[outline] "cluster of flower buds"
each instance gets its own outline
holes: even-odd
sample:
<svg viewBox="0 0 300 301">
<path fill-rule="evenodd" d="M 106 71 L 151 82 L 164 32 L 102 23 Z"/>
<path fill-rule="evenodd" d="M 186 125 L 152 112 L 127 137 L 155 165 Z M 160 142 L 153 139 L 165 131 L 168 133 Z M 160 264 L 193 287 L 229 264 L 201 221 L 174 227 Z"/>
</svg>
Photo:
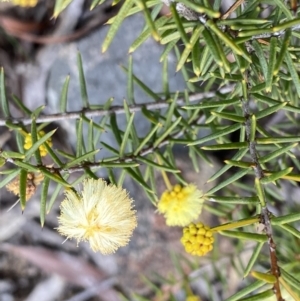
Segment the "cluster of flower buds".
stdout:
<svg viewBox="0 0 300 301">
<path fill-rule="evenodd" d="M 26 133 L 24 144 L 24 149 L 28 150 L 29 149 L 32 147 L 32 138 L 30 133 L 28 133 L 27 135 Z M 43 145 L 42 144 L 39 148 L 40 154 L 42 157 L 46 156 L 48 152 L 47 153 L 47 148 Z M 40 131 L 38 134 L 39 138 L 43 137 L 45 134 L 45 132 L 44 131 Z M 49 147 L 52 147 L 52 143 L 51 139 L 52 138 L 48 139 L 46 143 L 47 143 Z"/>
<path fill-rule="evenodd" d="M 184 245 L 185 249 L 186 252 L 192 254 L 192 255 L 203 256 L 213 249 L 213 245 L 214 241 L 213 233 L 208 226 L 204 226 L 201 222 L 196 224 L 192 223 L 191 224 L 183 229 L 183 235 L 181 239 L 181 243 Z"/>
</svg>

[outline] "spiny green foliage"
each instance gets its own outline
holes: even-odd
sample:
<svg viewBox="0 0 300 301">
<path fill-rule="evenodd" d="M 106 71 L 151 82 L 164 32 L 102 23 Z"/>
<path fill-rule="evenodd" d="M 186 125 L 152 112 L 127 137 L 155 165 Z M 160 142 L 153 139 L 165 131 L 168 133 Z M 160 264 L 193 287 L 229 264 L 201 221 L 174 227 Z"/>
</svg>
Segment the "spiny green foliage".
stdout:
<svg viewBox="0 0 300 301">
<path fill-rule="evenodd" d="M 293 186 L 300 180 L 299 147 L 299 102 L 300 92 L 299 69 L 299 32 L 300 24 L 299 9 L 294 10 L 293 1 L 237 1 L 227 12 L 221 14 L 221 0 L 209 1 L 204 0 L 169 2 L 171 14 L 167 16 L 158 16 L 162 6 L 161 0 L 125 0 L 118 14 L 109 21 L 111 25 L 101 51 L 106 51 L 124 19 L 136 13 L 143 12 L 147 23 L 128 51 L 133 52 L 151 36 L 166 47 L 161 56 L 163 64 L 163 93 L 155 93 L 133 74 L 131 57 L 128 68 L 123 67 L 128 76 L 128 103 L 124 102 L 122 113 L 126 116 L 128 124 L 125 130 L 119 129 L 116 117 L 116 109 L 110 99 L 103 105 L 94 107 L 89 104 L 81 57 L 77 56 L 83 109 L 81 113 L 71 115 L 77 120 L 76 127 L 77 139 L 76 152 L 72 154 L 50 148 L 46 142 L 55 132 L 50 132 L 37 141 L 37 133 L 50 121 L 59 120 L 58 116 L 39 116 L 43 108 L 38 108 L 32 113 L 17 97 L 7 98 L 5 93 L 4 70 L 0 75 L 0 93 L 3 116 L 2 123 L 16 133 L 18 150 L 0 152 L 0 165 L 13 163 L 15 168 L 2 170 L 4 177 L 0 184 L 0 189 L 20 174 L 20 194 L 22 209 L 26 204 L 24 193 L 27 172 L 42 172 L 45 178 L 41 200 L 41 220 L 42 224 L 62 188 L 72 186 L 86 177 L 97 177 L 96 169 L 106 168 L 111 182 L 121 185 L 126 175 L 138 182 L 153 203 L 157 203 L 155 172 L 171 173 L 182 186 L 187 184 L 176 165 L 173 149 L 178 144 L 188 147 L 190 157 L 196 171 L 199 171 L 199 160 L 210 162 L 206 152 L 228 150 L 230 157 L 224 164 L 207 182 L 217 181 L 216 185 L 204 194 L 206 210 L 228 222 L 215 227 L 221 235 L 235 238 L 237 242 L 236 249 L 242 251 L 244 239 L 257 243 L 248 264 L 237 267 L 245 278 L 255 267 L 263 272 L 252 272 L 252 276 L 258 278 L 226 300 L 266 300 L 271 296 L 282 301 L 283 289 L 296 300 L 300 300 L 299 263 L 299 212 L 299 205 L 283 197 L 280 189 L 286 180 Z M 171 94 L 168 84 L 167 57 L 173 49 L 178 58 L 177 71 L 181 71 L 187 83 L 187 90 Z M 97 162 L 95 155 L 99 149 L 99 141 L 103 131 L 112 131 L 118 146 L 117 150 L 104 142 L 100 145 L 111 151 L 114 155 Z M 140 136 L 135 126 L 133 111 L 141 110 L 145 120 L 150 126 L 147 135 Z M 142 106 L 135 104 L 134 93 L 135 84 L 139 86 L 154 102 Z M 66 112 L 69 77 L 62 88 L 60 111 L 66 119 L 71 112 Z M 38 150 L 41 145 L 45 146 L 55 166 L 49 168 L 43 164 Z M 24 114 L 24 118 L 16 119 L 11 116 L 9 103 L 12 99 Z M 31 149 L 24 151 L 21 132 L 32 133 L 33 145 Z M 262 233 L 256 233 L 255 227 L 244 223 L 245 219 L 254 217 L 264 226 Z M 82 171 L 82 176 L 72 183 L 68 183 L 69 174 L 75 170 Z M 48 182 L 55 182 L 56 188 L 51 198 L 47 201 Z M 276 217 L 268 210 L 271 205 L 277 208 L 281 215 Z M 204 129 L 211 132 L 204 137 L 199 135 Z M 101 121 L 95 122 L 91 116 L 101 116 Z M 83 133 L 86 128 L 89 139 L 83 139 Z M 215 253 L 212 262 L 223 255 Z M 183 44 L 183 51 L 178 50 L 178 44 Z M 114 172 L 116 168 L 122 169 L 119 175 Z M 93 1 L 93 7 L 103 1 Z M 270 253 L 261 250 L 265 245 Z M 224 292 L 228 284 L 224 283 Z"/>
</svg>

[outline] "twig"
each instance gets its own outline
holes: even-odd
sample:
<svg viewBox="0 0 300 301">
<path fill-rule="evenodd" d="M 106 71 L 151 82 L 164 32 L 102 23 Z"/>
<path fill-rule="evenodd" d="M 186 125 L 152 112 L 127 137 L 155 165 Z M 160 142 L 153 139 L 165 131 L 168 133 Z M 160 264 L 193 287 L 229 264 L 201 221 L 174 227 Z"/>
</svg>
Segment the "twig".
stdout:
<svg viewBox="0 0 300 301">
<path fill-rule="evenodd" d="M 82 116 L 91 117 L 97 117 L 109 115 L 113 114 L 124 114 L 125 110 L 123 106 L 111 106 L 108 110 L 98 109 L 84 109 L 80 111 L 76 111 L 63 113 L 59 113 L 48 115 L 43 115 L 36 118 L 36 123 L 41 123 L 59 121 L 69 119 L 78 119 Z M 154 110 L 161 109 L 165 108 L 169 106 L 169 102 L 164 100 L 160 100 L 160 101 L 129 106 L 129 112 L 139 112 L 143 108 L 150 110 Z M 216 97 L 217 93 L 225 94 L 232 91 L 233 86 L 222 87 L 219 91 L 198 93 L 190 95 L 189 99 L 191 102 L 200 101 L 204 101 L 205 99 L 212 98 Z M 15 124 L 21 123 L 22 124 L 27 125 L 32 123 L 32 119 L 29 117 L 23 117 L 21 118 L 0 118 L 0 126 L 5 126 L 7 121 L 9 121 Z M 185 104 L 184 98 L 177 98 L 177 105 Z"/>
<path fill-rule="evenodd" d="M 221 20 L 222 18 L 223 20 L 228 18 L 230 14 L 236 10 L 244 1 L 245 0 L 237 0 L 225 13 L 221 16 Z"/>
<path fill-rule="evenodd" d="M 278 265 L 276 253 L 276 246 L 273 239 L 273 233 L 270 218 L 271 214 L 266 205 L 266 199 L 261 202 L 261 223 L 265 226 L 264 230 L 268 238 L 268 242 L 270 258 L 271 272 L 276 278 L 276 282 L 275 282 L 273 287 L 273 291 L 278 301 L 285 301 L 282 297 L 281 292 L 279 280 L 280 274 L 280 269 Z M 255 139 L 251 140 L 251 125 L 252 121 L 250 112 L 249 107 L 249 98 L 247 94 L 247 99 L 242 100 L 242 106 L 244 117 L 246 118 L 245 127 L 247 140 L 249 144 L 249 150 L 253 164 L 254 171 L 255 173 L 255 177 L 260 180 L 264 175 L 263 170 L 259 162 Z"/>
<path fill-rule="evenodd" d="M 142 157 L 154 152 L 157 149 L 159 149 L 170 143 L 170 139 L 174 139 L 178 138 L 184 134 L 184 130 L 181 130 L 171 136 L 166 137 L 157 147 L 151 146 L 146 147 L 140 151 L 138 155 L 134 155 L 131 153 L 123 155 L 125 156 L 120 160 L 109 161 L 111 163 L 120 163 L 138 161 L 138 156 Z M 87 169 L 94 169 L 101 168 L 102 164 L 107 162 L 100 161 L 98 162 L 90 162 L 86 161 L 80 164 L 67 168 L 62 167 L 42 166 L 52 173 L 67 173 L 71 174 L 72 173 L 85 171 Z M 19 165 L 15 163 L 20 159 L 7 158 L 5 161 L 17 166 Z M 34 166 L 39 170 L 39 166 Z M 194 122 L 196 123 L 199 121 L 197 120 Z"/>
</svg>

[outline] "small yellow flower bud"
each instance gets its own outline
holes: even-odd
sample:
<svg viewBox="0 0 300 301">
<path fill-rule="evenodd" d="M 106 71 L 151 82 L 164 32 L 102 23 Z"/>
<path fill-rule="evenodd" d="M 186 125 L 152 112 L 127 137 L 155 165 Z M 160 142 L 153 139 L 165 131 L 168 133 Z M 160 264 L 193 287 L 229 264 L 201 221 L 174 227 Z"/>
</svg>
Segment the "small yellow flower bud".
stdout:
<svg viewBox="0 0 300 301">
<path fill-rule="evenodd" d="M 195 295 L 189 295 L 191 296 L 187 296 L 186 301 L 201 301 L 200 297 L 199 297 Z"/>
<path fill-rule="evenodd" d="M 183 235 L 180 241 L 183 245 L 184 246 L 187 253 L 191 253 L 192 255 L 203 256 L 213 249 L 213 245 L 214 239 L 213 234 L 209 227 L 202 224 L 203 223 L 194 224 L 193 223 L 183 229 Z"/>
<path fill-rule="evenodd" d="M 29 134 L 26 134 L 24 144 L 24 149 L 28 150 L 29 149 L 32 147 L 32 142 L 31 133 L 27 133 Z M 47 151 L 46 147 L 43 145 L 42 144 L 39 148 L 40 154 L 42 157 L 46 156 L 48 152 Z M 40 131 L 38 134 L 38 139 L 44 136 L 45 134 L 45 132 L 44 131 Z M 51 138 L 46 141 L 49 147 L 52 147 L 52 143 Z"/>
<path fill-rule="evenodd" d="M 13 0 L 11 1 L 15 4 L 13 5 L 16 5 L 24 7 L 33 7 L 37 5 L 38 1 L 39 0 Z"/>
</svg>

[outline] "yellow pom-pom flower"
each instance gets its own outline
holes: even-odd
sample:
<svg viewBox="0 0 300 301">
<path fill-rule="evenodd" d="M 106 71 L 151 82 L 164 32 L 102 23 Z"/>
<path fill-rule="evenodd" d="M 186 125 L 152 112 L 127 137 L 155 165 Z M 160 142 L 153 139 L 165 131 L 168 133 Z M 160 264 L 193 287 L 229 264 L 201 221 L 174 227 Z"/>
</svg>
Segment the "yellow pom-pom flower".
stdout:
<svg viewBox="0 0 300 301">
<path fill-rule="evenodd" d="M 12 0 L 13 4 L 16 5 L 24 7 L 33 7 L 37 5 L 38 1 L 39 0 Z"/>
<path fill-rule="evenodd" d="M 181 239 L 181 242 L 185 248 L 185 251 L 193 255 L 202 256 L 206 255 L 207 253 L 213 249 L 213 245 L 214 241 L 213 233 L 208 226 L 204 226 L 201 222 L 196 224 L 193 223 L 183 229 L 183 235 Z"/>
<path fill-rule="evenodd" d="M 198 217 L 201 212 L 203 204 L 202 192 L 194 185 L 190 184 L 184 187 L 178 184 L 173 187 L 172 191 L 165 191 L 162 195 L 160 200 L 157 205 L 158 211 L 164 215 L 166 219 L 166 224 L 169 226 L 185 226 L 189 224 Z"/>
<path fill-rule="evenodd" d="M 67 236 L 67 239 L 72 238 L 77 239 L 77 242 L 84 241 L 88 241 L 92 250 L 95 252 L 99 251 L 104 254 L 109 254 L 115 252 L 119 247 L 127 245 L 133 232 L 137 225 L 136 211 L 133 208 L 133 200 L 129 198 L 127 192 L 123 189 L 114 185 L 109 185 L 101 179 L 88 179 L 83 182 L 83 188 L 82 192 L 77 194 L 72 190 L 67 190 L 65 198 L 60 207 L 61 213 L 58 219 L 59 224 L 58 231 L 62 235 Z"/>
<path fill-rule="evenodd" d="M 191 295 L 187 297 L 186 300 L 187 301 L 201 301 L 200 297 L 195 295 Z"/>
<path fill-rule="evenodd" d="M 32 140 L 30 132 L 29 134 L 28 132 L 25 136 L 24 149 L 28 150 L 29 149 L 32 147 Z M 47 150 L 45 146 L 43 145 L 42 145 L 39 147 L 40 155 L 43 157 L 47 155 Z M 38 139 L 44 136 L 45 134 L 45 132 L 44 131 L 40 131 L 38 134 Z M 50 137 L 46 142 L 50 148 L 51 146 L 52 148 L 52 142 Z"/>
</svg>

